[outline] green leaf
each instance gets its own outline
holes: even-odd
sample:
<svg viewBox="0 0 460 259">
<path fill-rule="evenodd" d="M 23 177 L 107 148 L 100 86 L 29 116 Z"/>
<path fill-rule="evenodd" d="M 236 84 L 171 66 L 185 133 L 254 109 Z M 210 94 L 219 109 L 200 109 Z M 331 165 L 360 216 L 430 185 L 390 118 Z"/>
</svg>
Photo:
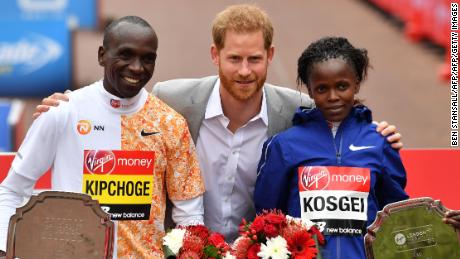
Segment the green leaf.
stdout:
<svg viewBox="0 0 460 259">
<path fill-rule="evenodd" d="M 219 251 L 216 247 L 212 245 L 209 245 L 207 246 L 203 249 L 204 253 L 206 256 L 206 257 L 210 257 L 217 258 L 219 257 L 218 251 Z"/>
<path fill-rule="evenodd" d="M 321 248 L 318 241 L 317 236 L 318 235 L 313 235 L 314 241 L 315 239 L 316 247 L 318 251 L 316 258 L 317 259 L 322 259 L 321 252 Z"/>
<path fill-rule="evenodd" d="M 176 257 L 176 255 L 170 250 L 168 246 L 163 245 L 164 258 L 167 259 L 175 259 Z"/>
</svg>

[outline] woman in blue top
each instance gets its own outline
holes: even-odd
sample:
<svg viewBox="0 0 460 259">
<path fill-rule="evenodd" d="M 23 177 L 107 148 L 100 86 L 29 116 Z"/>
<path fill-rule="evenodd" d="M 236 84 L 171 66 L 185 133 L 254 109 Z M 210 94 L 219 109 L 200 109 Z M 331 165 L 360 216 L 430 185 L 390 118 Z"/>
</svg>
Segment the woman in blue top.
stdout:
<svg viewBox="0 0 460 259">
<path fill-rule="evenodd" d="M 393 149 L 383 136 L 376 132 L 370 110 L 359 102 L 355 96 L 359 91 L 361 82 L 366 78 L 369 62 L 366 50 L 353 47 L 346 38 L 328 37 L 312 43 L 303 53 L 298 61 L 298 82 L 306 85 L 310 96 L 315 101 L 316 109 L 299 108 L 294 117 L 293 127 L 267 140 L 262 153 L 254 195 L 256 210 L 260 212 L 265 209 L 277 208 L 291 216 L 307 218 L 317 222 L 326 238 L 327 243 L 322 249 L 322 258 L 365 258 L 363 237 L 366 232 L 366 227 L 374 221 L 377 212 L 387 204 L 409 198 L 404 190 L 406 183 L 406 173 L 397 150 Z"/>
</svg>

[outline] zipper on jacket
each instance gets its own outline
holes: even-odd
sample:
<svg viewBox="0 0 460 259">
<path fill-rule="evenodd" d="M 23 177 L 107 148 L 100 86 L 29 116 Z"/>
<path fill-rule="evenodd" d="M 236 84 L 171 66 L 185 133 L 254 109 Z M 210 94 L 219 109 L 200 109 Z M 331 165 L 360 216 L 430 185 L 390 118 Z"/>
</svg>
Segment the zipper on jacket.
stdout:
<svg viewBox="0 0 460 259">
<path fill-rule="evenodd" d="M 337 153 L 337 149 L 336 152 L 337 162 L 340 166 L 341 162 L 342 152 L 342 134 L 340 137 L 339 149 Z"/>
<path fill-rule="evenodd" d="M 335 152 L 336 157 L 336 161 L 338 165 L 341 165 L 342 149 L 343 131 L 343 123 L 346 121 L 342 121 L 339 126 L 335 135 L 334 137 L 334 135 L 331 128 L 327 127 L 329 128 L 330 136 L 331 136 Z M 339 146 L 338 149 L 335 141 L 335 139 L 339 133 L 340 131 L 340 135 Z M 326 123 L 327 125 L 327 122 Z"/>
<path fill-rule="evenodd" d="M 339 165 L 341 164 L 342 150 L 342 142 L 343 138 L 342 137 L 342 133 L 340 136 L 339 146 L 338 150 L 335 142 L 335 138 L 332 133 L 332 130 L 331 132 L 332 139 L 333 141 L 333 145 L 335 150 L 337 163 Z M 337 137 L 337 133 L 338 133 L 337 131 L 336 135 Z"/>
</svg>

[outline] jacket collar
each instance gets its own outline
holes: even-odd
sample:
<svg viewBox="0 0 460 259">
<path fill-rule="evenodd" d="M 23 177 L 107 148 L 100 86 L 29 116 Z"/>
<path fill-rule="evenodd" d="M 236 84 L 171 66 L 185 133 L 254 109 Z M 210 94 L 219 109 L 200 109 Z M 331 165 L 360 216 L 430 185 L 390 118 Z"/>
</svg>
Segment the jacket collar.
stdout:
<svg viewBox="0 0 460 259">
<path fill-rule="evenodd" d="M 196 143 L 201 125 L 205 117 L 206 107 L 214 86 L 218 80 L 218 76 L 210 76 L 203 79 L 195 88 L 195 90 L 189 93 L 189 104 L 182 112 L 184 117 L 188 118 L 189 128 L 190 132 L 195 143 Z M 267 132 L 268 136 L 272 136 L 286 129 L 291 125 L 292 117 L 292 111 L 291 111 L 283 105 L 283 101 L 279 96 L 274 87 L 266 83 L 265 83 L 263 87 L 266 99 L 268 123 L 268 130 Z"/>
<path fill-rule="evenodd" d="M 326 121 L 319 109 L 315 108 L 312 109 L 304 107 L 299 107 L 296 112 L 293 119 L 293 125 L 297 125 L 305 123 L 311 121 Z M 370 109 L 363 105 L 358 105 L 353 107 L 350 113 L 345 120 L 346 121 L 351 117 L 355 117 L 359 121 L 372 122 L 372 113 Z"/>
<path fill-rule="evenodd" d="M 283 105 L 283 101 L 276 92 L 272 86 L 265 84 L 264 89 L 266 96 L 267 107 L 268 119 L 268 130 L 267 132 L 268 136 L 272 136 L 286 129 L 290 126 L 292 118 L 292 112 Z"/>
<path fill-rule="evenodd" d="M 191 135 L 195 144 L 197 142 L 199 130 L 204 119 L 206 110 L 207 103 L 211 94 L 213 88 L 218 78 L 217 76 L 211 76 L 205 78 L 196 86 L 194 90 L 188 93 L 189 97 L 189 104 L 182 112 L 184 117 L 188 119 L 188 124 Z"/>
</svg>

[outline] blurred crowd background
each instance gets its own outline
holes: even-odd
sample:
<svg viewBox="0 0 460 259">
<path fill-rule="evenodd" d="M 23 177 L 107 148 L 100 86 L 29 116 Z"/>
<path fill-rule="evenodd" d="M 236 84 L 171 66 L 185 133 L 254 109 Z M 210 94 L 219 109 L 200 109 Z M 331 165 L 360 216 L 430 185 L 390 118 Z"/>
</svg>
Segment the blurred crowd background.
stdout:
<svg viewBox="0 0 460 259">
<path fill-rule="evenodd" d="M 385 120 L 397 126 L 406 148 L 450 148 L 450 98 L 449 69 L 446 58 L 449 49 L 450 1 L 436 0 L 293 0 L 286 1 L 270 0 L 258 1 L 168 0 L 1 0 L 0 5 L 0 152 L 16 151 L 32 121 L 32 113 L 41 99 L 57 91 L 74 90 L 102 78 L 102 69 L 97 62 L 97 48 L 101 45 L 104 26 L 112 20 L 127 15 L 137 15 L 148 21 L 156 31 L 159 37 L 158 57 L 154 77 L 148 85 L 150 91 L 155 82 L 176 78 L 200 77 L 218 73 L 210 60 L 211 23 L 217 13 L 230 4 L 253 3 L 267 11 L 274 25 L 275 57 L 268 74 L 268 82 L 296 89 L 296 74 L 297 58 L 309 43 L 324 36 L 346 36 L 355 46 L 368 49 L 372 68 L 369 72 L 368 80 L 362 84 L 360 96 L 373 111 L 375 120 Z"/>
</svg>

